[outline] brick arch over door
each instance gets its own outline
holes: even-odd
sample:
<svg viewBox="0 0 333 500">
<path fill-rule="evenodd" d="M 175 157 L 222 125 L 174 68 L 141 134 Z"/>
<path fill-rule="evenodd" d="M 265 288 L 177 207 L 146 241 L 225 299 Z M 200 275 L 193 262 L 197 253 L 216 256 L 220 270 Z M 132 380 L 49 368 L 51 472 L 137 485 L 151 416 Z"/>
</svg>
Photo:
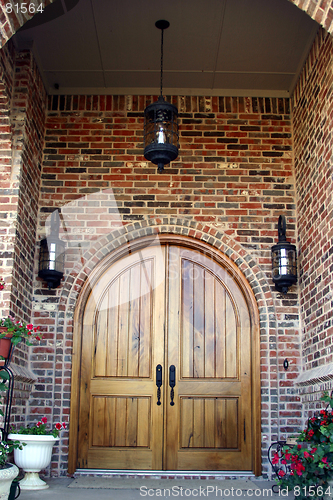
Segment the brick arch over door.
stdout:
<svg viewBox="0 0 333 500">
<path fill-rule="evenodd" d="M 99 263 L 113 252 L 118 250 L 126 244 L 129 249 L 140 238 L 162 235 L 183 235 L 193 241 L 197 240 L 226 256 L 242 272 L 252 290 L 259 312 L 261 355 L 261 371 L 265 373 L 262 379 L 262 388 L 267 391 L 272 386 L 276 387 L 276 369 L 278 360 L 273 358 L 268 349 L 268 339 L 277 335 L 276 315 L 273 297 L 266 277 L 251 255 L 239 244 L 226 235 L 221 233 L 210 227 L 194 221 L 171 218 L 160 220 L 138 222 L 124 226 L 101 238 L 83 255 L 81 261 L 65 280 L 61 292 L 59 310 L 65 319 L 64 329 L 67 340 L 71 339 L 74 326 L 74 312 L 83 288 L 89 277 L 97 268 Z M 269 466 L 267 462 L 267 443 L 262 444 L 262 463 L 263 471 L 269 471 Z M 268 436 L 275 433 L 276 429 L 271 428 L 272 418 L 265 419 L 263 431 Z M 265 405 L 265 413 L 273 417 L 274 409 L 269 403 Z M 65 370 L 65 361 L 61 361 L 61 355 L 59 361 L 64 363 Z"/>
<path fill-rule="evenodd" d="M 326 29 L 329 33 L 333 34 L 333 6 L 331 1 L 325 2 L 319 2 L 316 0 L 308 0 L 304 2 L 304 0 L 287 0 L 289 1 L 305 12 L 313 19 Z M 26 14 L 24 15 L 20 14 L 16 15 L 14 8 L 11 13 L 6 13 L 6 7 L 10 2 L 13 6 L 16 2 L 16 0 L 7 0 L 0 5 L 1 19 L 0 31 L 1 37 L 0 44 L 0 48 L 15 34 L 17 30 L 33 17 L 33 15 Z M 42 3 L 45 7 L 56 0 L 39 0 L 38 4 Z"/>
</svg>

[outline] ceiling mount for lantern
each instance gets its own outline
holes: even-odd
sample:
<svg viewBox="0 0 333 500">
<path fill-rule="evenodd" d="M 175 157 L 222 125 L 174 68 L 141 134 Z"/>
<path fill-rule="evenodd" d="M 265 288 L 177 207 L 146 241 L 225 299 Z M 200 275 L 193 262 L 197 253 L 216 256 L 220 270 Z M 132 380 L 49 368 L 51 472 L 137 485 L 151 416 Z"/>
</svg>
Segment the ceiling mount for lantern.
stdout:
<svg viewBox="0 0 333 500">
<path fill-rule="evenodd" d="M 147 106 L 144 112 L 145 123 L 144 124 L 144 155 L 146 159 L 157 165 L 159 172 L 163 171 L 165 165 L 177 158 L 178 154 L 179 141 L 178 124 L 178 111 L 177 107 L 165 101 L 163 95 L 163 31 L 169 27 L 170 23 L 165 20 L 160 20 L 155 23 L 156 27 L 161 30 L 161 65 L 160 88 L 160 95 L 157 101 Z"/>
<path fill-rule="evenodd" d="M 286 221 L 285 216 L 281 215 L 280 214 L 278 224 L 278 243 L 272 247 L 271 251 L 272 257 L 272 261 L 273 281 L 277 290 L 285 294 L 287 293 L 289 287 L 297 282 L 297 269 L 296 246 L 286 240 Z"/>
</svg>

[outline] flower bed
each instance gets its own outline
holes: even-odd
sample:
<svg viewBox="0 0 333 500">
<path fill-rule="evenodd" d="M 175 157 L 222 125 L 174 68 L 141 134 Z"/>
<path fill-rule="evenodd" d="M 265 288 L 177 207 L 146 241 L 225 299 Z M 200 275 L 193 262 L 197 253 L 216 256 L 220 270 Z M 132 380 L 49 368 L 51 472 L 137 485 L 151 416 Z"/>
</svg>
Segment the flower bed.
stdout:
<svg viewBox="0 0 333 500">
<path fill-rule="evenodd" d="M 326 393 L 322 396 L 321 400 L 328 403 L 327 407 L 308 420 L 306 428 L 302 431 L 296 439 L 296 444 L 288 444 L 288 442 L 280 442 L 273 455 L 271 462 L 274 470 L 277 475 L 277 482 L 280 487 L 294 492 L 295 497 L 304 498 L 308 497 L 319 498 L 326 494 L 331 494 L 328 482 L 333 478 L 333 398 Z"/>
</svg>

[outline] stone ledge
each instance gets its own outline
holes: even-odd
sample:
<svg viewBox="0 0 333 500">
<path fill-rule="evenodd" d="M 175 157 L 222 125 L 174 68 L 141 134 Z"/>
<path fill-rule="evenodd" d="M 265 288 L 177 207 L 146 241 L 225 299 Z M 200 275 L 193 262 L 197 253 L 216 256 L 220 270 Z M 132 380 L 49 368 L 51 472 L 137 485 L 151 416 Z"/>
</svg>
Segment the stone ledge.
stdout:
<svg viewBox="0 0 333 500">
<path fill-rule="evenodd" d="M 28 368 L 16 365 L 10 365 L 10 367 L 9 367 L 12 372 L 14 376 L 14 380 L 26 383 L 33 384 L 38 380 L 38 377 L 30 370 Z"/>
<path fill-rule="evenodd" d="M 332 363 L 322 366 L 306 371 L 302 372 L 299 376 L 296 381 L 296 386 L 307 386 L 316 384 L 329 381 L 333 379 L 333 363 Z"/>
</svg>

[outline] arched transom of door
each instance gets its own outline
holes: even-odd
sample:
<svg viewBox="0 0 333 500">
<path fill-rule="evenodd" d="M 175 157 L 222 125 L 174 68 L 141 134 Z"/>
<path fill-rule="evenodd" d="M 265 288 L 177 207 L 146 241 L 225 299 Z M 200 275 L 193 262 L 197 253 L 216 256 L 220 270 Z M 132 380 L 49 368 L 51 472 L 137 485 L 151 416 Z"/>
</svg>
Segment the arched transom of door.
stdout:
<svg viewBox="0 0 333 500">
<path fill-rule="evenodd" d="M 253 470 L 254 430 L 251 328 L 253 320 L 241 289 L 228 271 L 213 259 L 197 250 L 173 244 L 147 246 L 114 262 L 93 287 L 86 303 L 82 320 L 82 344 L 81 348 L 77 445 L 78 449 L 77 467 L 93 469 L 202 470 Z"/>
</svg>

